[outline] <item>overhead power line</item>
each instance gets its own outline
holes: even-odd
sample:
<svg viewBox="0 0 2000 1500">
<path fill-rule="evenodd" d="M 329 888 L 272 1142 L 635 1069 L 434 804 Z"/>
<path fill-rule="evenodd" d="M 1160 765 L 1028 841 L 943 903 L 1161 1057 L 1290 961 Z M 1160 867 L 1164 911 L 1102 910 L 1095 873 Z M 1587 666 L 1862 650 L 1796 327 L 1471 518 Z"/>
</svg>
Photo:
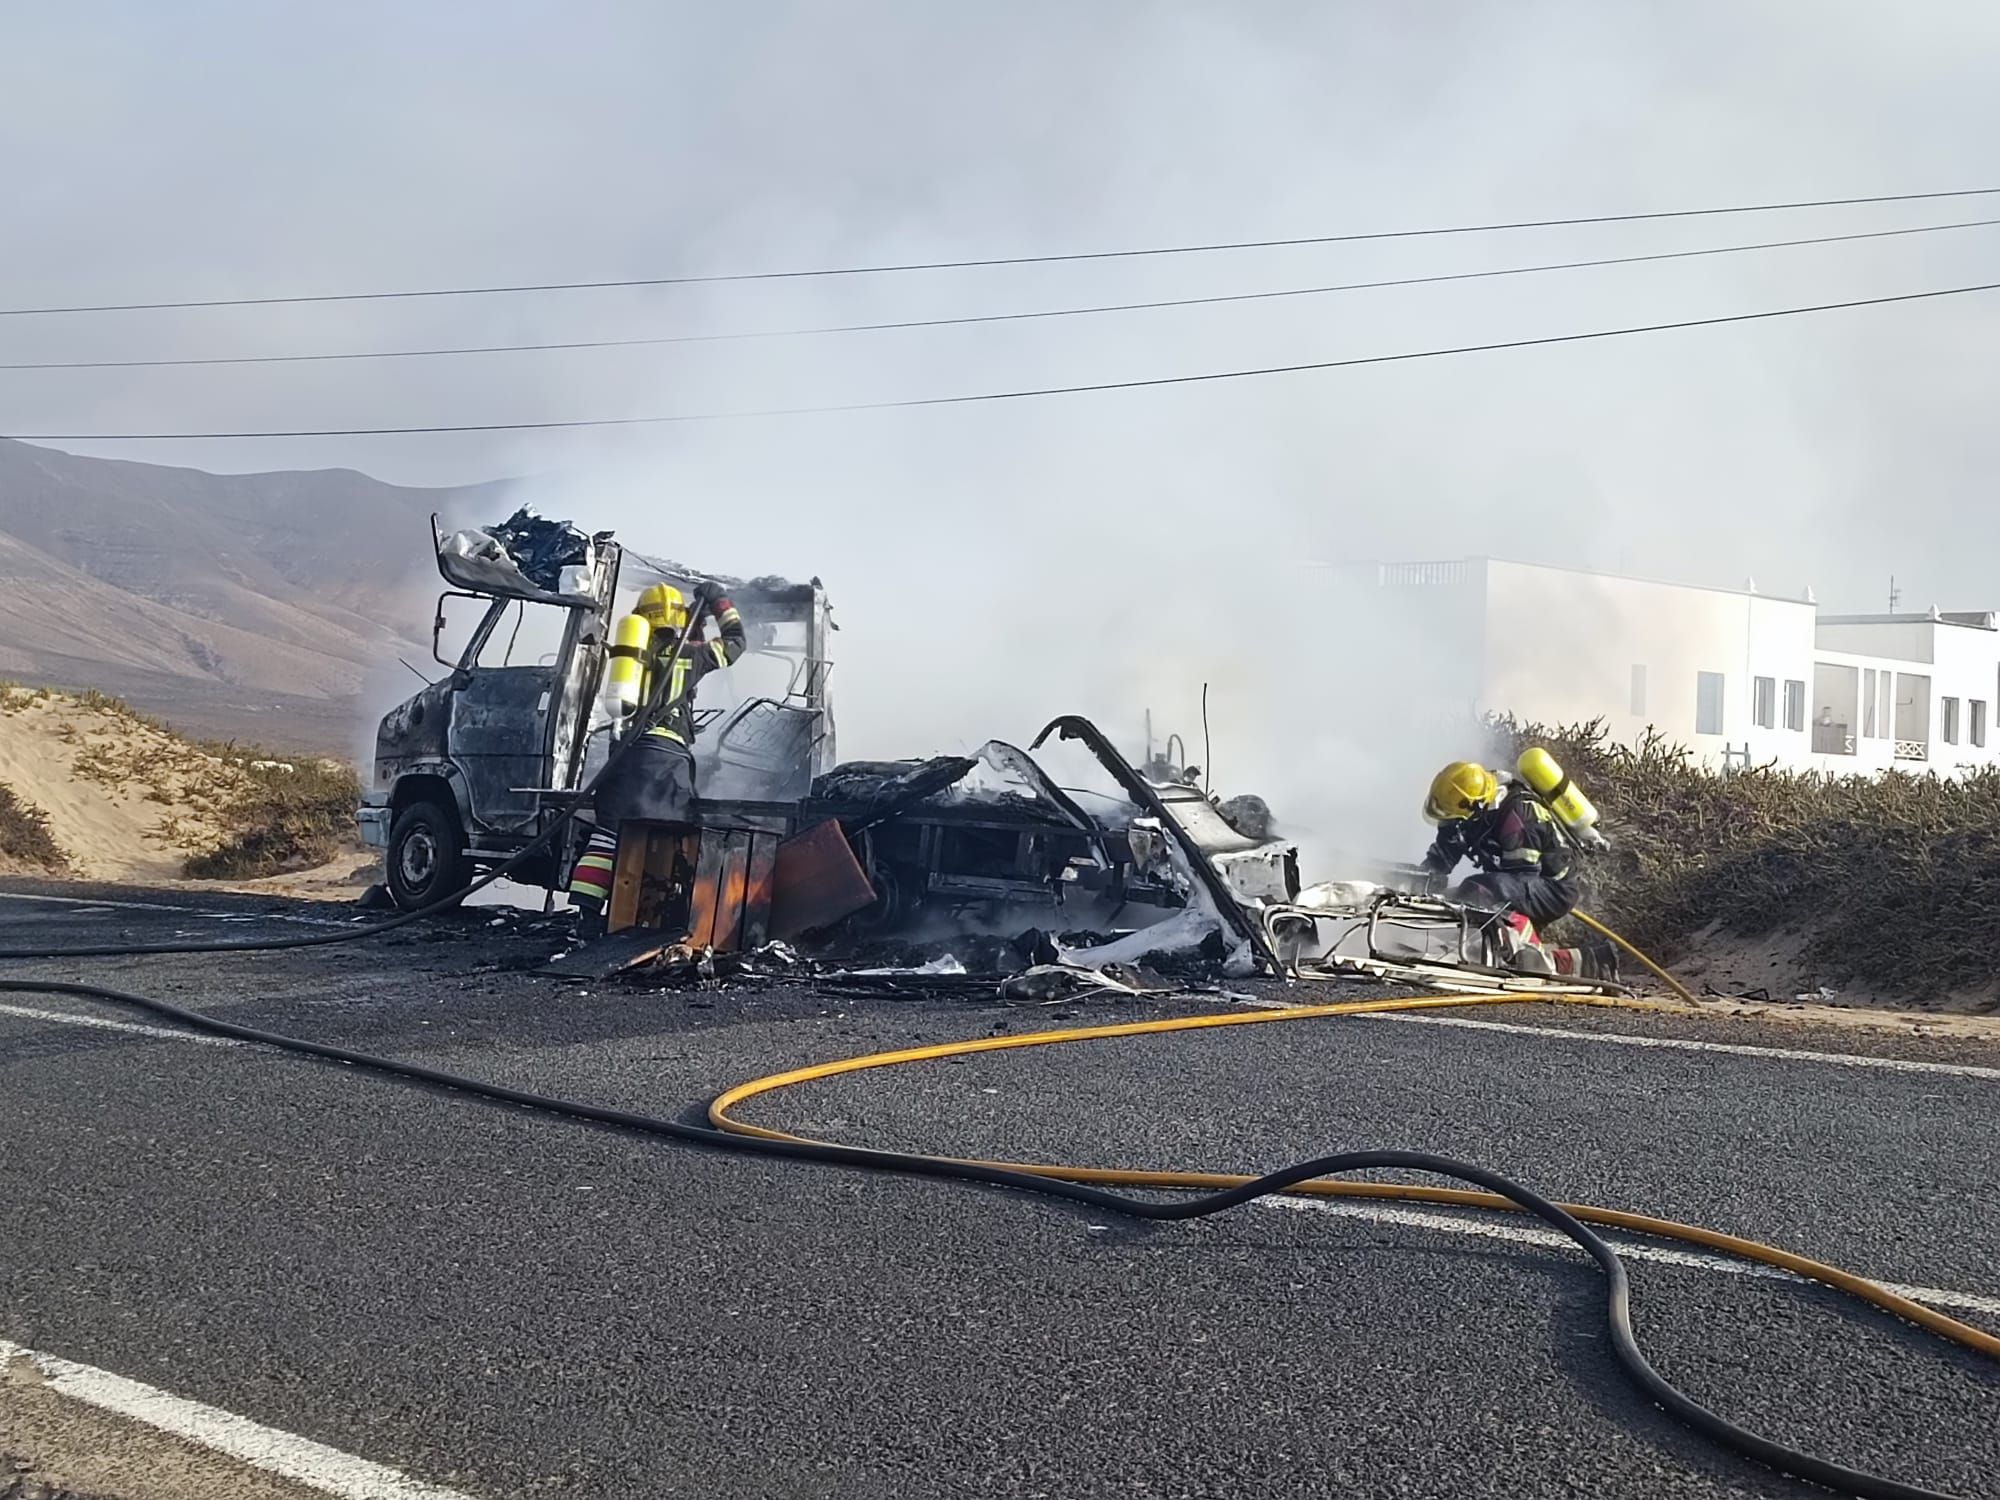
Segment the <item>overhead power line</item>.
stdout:
<svg viewBox="0 0 2000 1500">
<path fill-rule="evenodd" d="M 108 433 L 5 433 L 14 440 L 99 442 L 347 437 L 606 428 L 773 418 L 949 406 L 1218 382 L 1574 343 L 1661 332 L 1760 321 L 1857 308 L 1921 301 L 2000 290 L 1997 282 L 1695 319 L 1341 359 L 1125 380 L 852 403 L 628 417 L 360 428 L 241 431 Z"/>
<path fill-rule="evenodd" d="M 1451 226 L 1017 256 L 874 264 L 823 268 L 698 274 L 640 278 L 231 298 L 0 308 L 0 317 L 279 305 L 633 288 L 858 276 L 908 272 L 1098 261 L 1433 237 L 1467 234 L 1935 200 L 2000 194 L 2000 186 L 1970 189 L 1747 204 L 1687 209 L 1497 222 Z"/>
<path fill-rule="evenodd" d="M 1056 319 L 1114 313 L 1287 299 L 1354 291 L 1470 281 L 1538 273 L 1720 256 L 1760 251 L 1902 237 L 2000 225 L 2000 217 L 1932 225 L 1470 271 L 1238 293 L 946 317 L 809 326 L 796 328 L 590 340 L 296 354 L 0 363 L 0 371 L 31 371 L 259 365 L 609 349 L 776 339 Z"/>
</svg>

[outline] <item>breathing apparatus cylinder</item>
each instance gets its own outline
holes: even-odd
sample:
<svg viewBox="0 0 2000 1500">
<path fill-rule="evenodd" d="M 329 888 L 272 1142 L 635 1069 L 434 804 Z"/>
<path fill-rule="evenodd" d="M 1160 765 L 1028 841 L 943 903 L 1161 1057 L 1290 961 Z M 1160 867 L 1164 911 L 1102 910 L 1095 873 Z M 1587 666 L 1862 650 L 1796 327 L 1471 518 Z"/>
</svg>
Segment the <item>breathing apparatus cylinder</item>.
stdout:
<svg viewBox="0 0 2000 1500">
<path fill-rule="evenodd" d="M 1595 828 L 1600 818 L 1597 810 L 1547 750 L 1537 746 L 1523 751 L 1516 764 L 1516 772 L 1543 800 L 1578 841 L 1590 847 L 1602 847 L 1605 841 Z"/>
<path fill-rule="evenodd" d="M 647 651 L 652 631 L 650 624 L 638 614 L 628 614 L 619 620 L 615 628 L 613 643 L 609 650 L 602 695 L 608 710 L 621 717 L 629 716 L 641 708 Z"/>
</svg>

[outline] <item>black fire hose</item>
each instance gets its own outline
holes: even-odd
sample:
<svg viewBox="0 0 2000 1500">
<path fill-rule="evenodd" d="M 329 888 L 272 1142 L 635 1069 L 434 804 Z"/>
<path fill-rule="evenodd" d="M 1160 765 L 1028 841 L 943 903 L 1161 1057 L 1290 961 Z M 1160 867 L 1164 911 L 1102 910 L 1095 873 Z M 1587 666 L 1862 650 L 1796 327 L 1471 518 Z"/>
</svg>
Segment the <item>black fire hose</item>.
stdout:
<svg viewBox="0 0 2000 1500">
<path fill-rule="evenodd" d="M 352 1066 L 425 1085 L 607 1127 L 730 1152 L 1008 1188 L 1073 1202 L 1132 1218 L 1173 1222 L 1206 1217 L 1320 1177 L 1382 1169 L 1419 1171 L 1476 1185 L 1509 1201 L 1558 1230 L 1593 1258 L 1606 1280 L 1605 1316 L 1613 1353 L 1624 1372 L 1645 1397 L 1706 1437 L 1776 1470 L 1866 1500 L 1955 1500 L 1947 1494 L 1843 1466 L 1763 1437 L 1717 1414 L 1675 1387 L 1644 1356 L 1631 1325 L 1629 1277 L 1614 1247 L 1561 1207 L 1519 1183 L 1480 1166 L 1425 1152 L 1382 1150 L 1336 1153 L 1288 1166 L 1222 1191 L 1188 1199 L 1158 1201 L 996 1165 L 856 1146 L 746 1135 L 519 1089 L 419 1064 L 245 1026 L 142 995 L 87 983 L 37 979 L 0 979 L 0 993 L 43 993 L 100 1000 L 145 1011 L 197 1031 Z M 129 947 L 115 951 L 131 955 L 162 950 Z"/>
<path fill-rule="evenodd" d="M 56 994 L 98 1000 L 141 1010 L 201 1032 L 365 1069 L 411 1082 L 579 1121 L 724 1151 L 1016 1189 L 1146 1221 L 1180 1221 L 1213 1215 L 1319 1177 L 1381 1169 L 1419 1171 L 1470 1183 L 1507 1199 L 1565 1235 L 1594 1260 L 1606 1279 L 1605 1313 L 1613 1354 L 1630 1380 L 1650 1400 L 1705 1436 L 1781 1472 L 1869 1500 L 1955 1500 L 1942 1492 L 1848 1468 L 1764 1438 L 1706 1408 L 1667 1381 L 1646 1358 L 1631 1327 L 1629 1277 L 1613 1246 L 1564 1209 L 1519 1183 L 1476 1165 L 1429 1153 L 1388 1150 L 1337 1153 L 1292 1165 L 1225 1190 L 1190 1199 L 1154 1200 L 1008 1168 L 935 1156 L 829 1143 L 767 1139 L 518 1089 L 426 1066 L 238 1024 L 139 994 L 82 982 L 0 978 L 0 993 Z M 666 710 L 662 703 L 651 707 L 583 790 L 583 796 L 516 854 L 463 890 L 366 928 L 290 937 L 0 950 L 0 961 L 292 950 L 374 938 L 446 909 L 509 874 L 575 818 L 581 803 Z M 689 626 L 676 642 L 664 681 L 692 635 L 693 607 Z"/>
</svg>

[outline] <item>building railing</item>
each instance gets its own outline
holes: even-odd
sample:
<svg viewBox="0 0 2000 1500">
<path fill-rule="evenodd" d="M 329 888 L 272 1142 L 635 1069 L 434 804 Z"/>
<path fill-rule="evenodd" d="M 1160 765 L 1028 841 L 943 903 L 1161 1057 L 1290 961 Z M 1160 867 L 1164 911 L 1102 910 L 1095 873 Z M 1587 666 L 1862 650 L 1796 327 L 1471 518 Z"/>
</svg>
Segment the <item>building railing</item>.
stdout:
<svg viewBox="0 0 2000 1500">
<path fill-rule="evenodd" d="M 1454 585 L 1464 582 L 1468 575 L 1468 564 L 1463 561 L 1439 561 L 1433 562 L 1380 563 L 1377 569 L 1377 585 L 1383 587 Z"/>
<path fill-rule="evenodd" d="M 1897 760 L 1923 762 L 1928 760 L 1928 746 L 1926 741 L 1897 739 L 1894 744 L 1893 756 Z"/>
</svg>

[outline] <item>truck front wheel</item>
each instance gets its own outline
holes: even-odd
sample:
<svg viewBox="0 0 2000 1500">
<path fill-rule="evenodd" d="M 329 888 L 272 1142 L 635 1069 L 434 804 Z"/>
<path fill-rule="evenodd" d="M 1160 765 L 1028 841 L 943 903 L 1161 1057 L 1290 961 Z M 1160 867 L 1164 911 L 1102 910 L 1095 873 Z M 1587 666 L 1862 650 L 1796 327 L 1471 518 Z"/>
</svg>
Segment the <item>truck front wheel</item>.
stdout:
<svg viewBox="0 0 2000 1500">
<path fill-rule="evenodd" d="M 407 912 L 428 906 L 463 890 L 470 883 L 472 870 L 465 853 L 465 838 L 456 814 L 431 800 L 413 802 L 393 821 L 386 856 L 387 886 L 398 908 Z"/>
</svg>

